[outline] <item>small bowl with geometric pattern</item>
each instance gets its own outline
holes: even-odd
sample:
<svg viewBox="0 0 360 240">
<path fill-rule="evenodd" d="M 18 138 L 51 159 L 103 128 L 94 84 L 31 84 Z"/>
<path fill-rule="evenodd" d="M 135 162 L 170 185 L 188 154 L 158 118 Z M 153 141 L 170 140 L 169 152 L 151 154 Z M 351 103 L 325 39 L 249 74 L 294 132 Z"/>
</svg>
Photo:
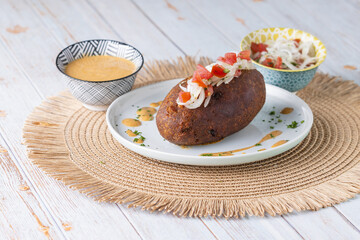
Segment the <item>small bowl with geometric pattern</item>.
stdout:
<svg viewBox="0 0 360 240">
<path fill-rule="evenodd" d="M 262 43 L 268 40 L 275 40 L 279 38 L 292 39 L 299 39 L 302 41 L 311 41 L 315 49 L 315 55 L 317 58 L 316 64 L 307 68 L 296 70 L 292 70 L 278 69 L 265 66 L 253 60 L 255 67 L 264 77 L 265 82 L 282 88 L 291 92 L 295 92 L 305 87 L 313 78 L 318 67 L 326 59 L 326 49 L 323 43 L 319 39 L 312 35 L 303 31 L 291 28 L 264 28 L 250 33 L 243 38 L 240 45 L 241 50 L 250 50 L 251 42 Z"/>
<path fill-rule="evenodd" d="M 142 67 L 144 62 L 144 59 L 142 55 L 137 49 L 130 45 L 115 40 L 97 39 L 92 40 L 87 40 L 75 43 L 62 50 L 58 55 L 56 59 L 56 65 L 60 72 L 66 76 L 67 81 L 67 85 L 74 97 L 81 102 L 82 102 L 85 107 L 93 111 L 105 111 L 108 107 L 115 99 L 131 90 L 137 74 Z M 65 73 L 66 66 L 71 62 L 78 59 L 89 56 L 97 56 L 100 55 L 104 55 L 124 58 L 135 64 L 135 70 L 131 75 L 116 79 L 111 79 L 104 81 L 91 81 L 83 80 L 72 77 Z"/>
</svg>

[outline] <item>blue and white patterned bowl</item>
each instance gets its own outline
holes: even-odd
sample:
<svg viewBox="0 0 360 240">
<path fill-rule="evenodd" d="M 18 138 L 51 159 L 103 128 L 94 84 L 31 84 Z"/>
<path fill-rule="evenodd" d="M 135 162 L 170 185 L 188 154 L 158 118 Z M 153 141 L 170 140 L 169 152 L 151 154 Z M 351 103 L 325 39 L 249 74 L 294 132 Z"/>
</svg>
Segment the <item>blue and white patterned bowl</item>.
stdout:
<svg viewBox="0 0 360 240">
<path fill-rule="evenodd" d="M 318 61 L 314 66 L 307 68 L 299 70 L 289 70 L 277 69 L 265 66 L 256 62 L 257 61 L 252 61 L 257 69 L 264 77 L 265 82 L 282 88 L 287 90 L 293 92 L 297 91 L 303 88 L 312 80 L 319 65 L 325 60 L 326 56 L 326 49 L 323 43 L 319 39 L 312 35 L 303 31 L 295 29 L 289 28 L 265 28 L 250 33 L 243 38 L 240 45 L 241 50 L 249 50 L 252 42 L 258 43 L 263 42 L 267 40 L 275 40 L 280 37 L 288 39 L 299 39 L 313 42 L 315 49 L 316 57 L 318 57 Z"/>
<path fill-rule="evenodd" d="M 118 41 L 102 39 L 96 39 L 94 40 L 85 40 L 71 45 L 62 50 L 58 55 L 56 59 L 56 65 L 60 72 L 64 74 L 68 80 L 67 84 L 73 96 L 77 99 L 82 102 L 85 107 L 94 111 L 105 111 L 110 104 L 118 97 L 131 90 L 138 72 L 142 68 L 144 61 L 142 54 L 137 49 L 130 45 Z M 127 59 L 134 63 L 136 67 L 135 72 L 128 76 L 122 78 L 106 81 L 100 81 L 98 82 L 82 80 L 71 77 L 65 73 L 66 66 L 71 62 L 77 59 L 87 56 L 95 56 L 97 55 L 106 55 L 120 57 Z"/>
</svg>

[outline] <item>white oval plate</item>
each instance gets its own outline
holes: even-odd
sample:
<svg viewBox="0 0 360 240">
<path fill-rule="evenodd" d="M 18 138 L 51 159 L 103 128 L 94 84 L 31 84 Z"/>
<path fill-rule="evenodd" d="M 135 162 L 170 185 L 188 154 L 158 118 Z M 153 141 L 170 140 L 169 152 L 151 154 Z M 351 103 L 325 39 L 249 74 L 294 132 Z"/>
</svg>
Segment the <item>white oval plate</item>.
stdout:
<svg viewBox="0 0 360 240">
<path fill-rule="evenodd" d="M 185 148 L 171 143 L 165 140 L 159 133 L 156 124 L 156 120 L 146 122 L 142 122 L 141 126 L 135 128 L 127 127 L 121 123 L 124 118 L 136 118 L 136 109 L 147 106 L 151 103 L 163 100 L 167 94 L 181 79 L 175 79 L 146 86 L 129 92 L 121 96 L 111 104 L 106 113 L 106 118 L 109 129 L 114 138 L 127 148 L 144 156 L 168 162 L 192 165 L 197 165 L 212 166 L 241 164 L 266 159 L 284 152 L 292 148 L 302 141 L 308 134 L 313 123 L 313 115 L 311 110 L 305 102 L 294 94 L 273 85 L 266 84 L 266 100 L 265 104 L 259 113 L 247 127 L 238 132 L 227 137 L 221 141 L 216 143 L 205 145 L 192 146 Z M 281 135 L 267 141 L 263 142 L 261 146 L 254 147 L 245 151 L 235 153 L 231 156 L 200 156 L 200 154 L 205 153 L 230 151 L 251 146 L 258 142 L 266 135 L 275 130 L 279 130 L 283 132 Z M 141 132 L 143 137 L 145 137 L 144 146 L 133 142 L 134 137 L 130 137 L 124 132 L 128 129 Z M 284 115 L 279 113 L 284 107 L 290 107 L 294 109 L 292 113 Z M 289 140 L 285 144 L 272 148 L 270 147 L 280 140 Z M 295 129 L 286 127 L 295 120 L 299 125 Z M 275 111 L 276 115 L 270 115 L 270 111 Z M 279 118 L 283 122 L 278 122 Z M 259 149 L 267 149 L 262 151 Z"/>
</svg>

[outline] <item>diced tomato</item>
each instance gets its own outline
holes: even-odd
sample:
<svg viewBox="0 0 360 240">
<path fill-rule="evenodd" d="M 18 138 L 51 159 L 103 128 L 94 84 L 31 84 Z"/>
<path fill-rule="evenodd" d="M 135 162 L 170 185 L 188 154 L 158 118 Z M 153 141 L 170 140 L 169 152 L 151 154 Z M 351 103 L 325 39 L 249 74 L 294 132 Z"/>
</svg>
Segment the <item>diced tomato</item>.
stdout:
<svg viewBox="0 0 360 240">
<path fill-rule="evenodd" d="M 213 93 L 214 92 L 213 87 L 214 86 L 211 85 L 207 86 L 207 87 L 205 91 L 205 96 L 208 97 L 206 96 L 211 96 Z"/>
<path fill-rule="evenodd" d="M 236 53 L 227 53 L 226 52 L 225 57 L 220 57 L 216 60 L 221 61 L 230 65 L 232 65 L 237 61 L 236 57 Z"/>
<path fill-rule="evenodd" d="M 215 76 L 220 78 L 225 77 L 227 73 L 226 74 L 225 68 L 218 64 L 214 64 L 216 65 L 213 65 L 211 73 Z"/>
<path fill-rule="evenodd" d="M 274 63 L 272 59 L 268 58 L 266 58 L 261 64 L 265 66 L 272 67 L 274 67 Z"/>
<path fill-rule="evenodd" d="M 293 41 L 295 42 L 295 46 L 298 47 L 300 43 L 301 40 L 299 39 L 294 39 Z"/>
<path fill-rule="evenodd" d="M 210 79 L 213 75 L 214 74 L 210 74 L 212 73 L 205 68 L 205 67 L 200 64 L 197 65 L 197 70 L 196 70 L 199 74 L 202 79 Z"/>
<path fill-rule="evenodd" d="M 229 52 L 231 53 L 226 53 L 225 56 L 225 60 L 226 58 L 228 62 L 231 66 L 232 65 L 237 62 L 237 58 L 236 53 L 233 53 Z"/>
<path fill-rule="evenodd" d="M 241 70 L 239 69 L 237 69 L 234 75 L 234 77 L 239 77 L 241 74 Z"/>
<path fill-rule="evenodd" d="M 189 100 L 190 100 L 191 97 L 190 92 L 186 92 L 180 91 L 179 94 L 179 100 L 181 103 L 185 103 L 186 102 Z"/>
<path fill-rule="evenodd" d="M 193 75 L 192 82 L 195 82 L 196 83 L 201 87 L 205 88 L 207 85 L 205 84 L 200 76 L 199 72 L 195 71 Z"/>
<path fill-rule="evenodd" d="M 277 57 L 277 59 L 276 63 L 275 68 L 280 69 L 282 68 L 282 58 L 281 57 Z"/>
<path fill-rule="evenodd" d="M 249 50 L 243 50 L 245 51 L 241 51 L 239 54 L 240 59 L 250 60 L 251 51 Z"/>
<path fill-rule="evenodd" d="M 253 54 L 257 53 L 258 52 L 268 51 L 267 50 L 268 45 L 261 43 L 258 44 L 253 42 L 251 44 L 251 50 Z"/>
</svg>

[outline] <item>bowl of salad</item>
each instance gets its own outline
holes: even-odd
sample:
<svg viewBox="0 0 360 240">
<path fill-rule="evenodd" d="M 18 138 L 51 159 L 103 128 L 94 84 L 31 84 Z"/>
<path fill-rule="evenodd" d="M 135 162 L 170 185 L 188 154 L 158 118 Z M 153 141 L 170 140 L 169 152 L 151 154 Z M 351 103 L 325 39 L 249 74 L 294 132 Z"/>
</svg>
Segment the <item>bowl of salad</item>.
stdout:
<svg viewBox="0 0 360 240">
<path fill-rule="evenodd" d="M 264 76 L 265 82 L 285 89 L 292 92 L 298 91 L 306 86 L 313 78 L 318 67 L 326 59 L 326 49 L 323 43 L 317 38 L 310 34 L 300 30 L 289 28 L 265 28 L 250 33 L 243 38 L 240 46 L 241 50 L 251 50 L 251 58 L 257 70 Z"/>
</svg>

